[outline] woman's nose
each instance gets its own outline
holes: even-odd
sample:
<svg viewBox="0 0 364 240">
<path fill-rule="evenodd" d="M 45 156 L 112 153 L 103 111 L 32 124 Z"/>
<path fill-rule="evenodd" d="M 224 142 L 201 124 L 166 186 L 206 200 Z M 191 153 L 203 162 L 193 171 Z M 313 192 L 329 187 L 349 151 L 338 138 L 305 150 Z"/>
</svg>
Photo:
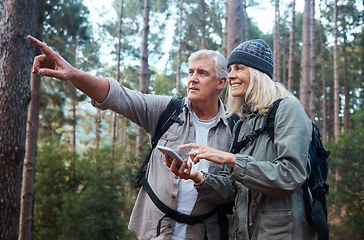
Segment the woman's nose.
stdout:
<svg viewBox="0 0 364 240">
<path fill-rule="evenodd" d="M 233 78 L 237 77 L 236 76 L 236 73 L 232 70 L 231 70 L 228 75 L 228 79 Z"/>
</svg>

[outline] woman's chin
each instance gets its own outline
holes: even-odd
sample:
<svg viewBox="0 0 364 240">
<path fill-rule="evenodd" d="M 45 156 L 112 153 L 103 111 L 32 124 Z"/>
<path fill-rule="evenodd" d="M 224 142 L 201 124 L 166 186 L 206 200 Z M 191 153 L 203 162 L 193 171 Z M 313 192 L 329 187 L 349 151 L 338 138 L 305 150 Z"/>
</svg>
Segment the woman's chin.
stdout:
<svg viewBox="0 0 364 240">
<path fill-rule="evenodd" d="M 234 97 L 244 97 L 244 94 L 231 92 L 231 96 Z"/>
</svg>

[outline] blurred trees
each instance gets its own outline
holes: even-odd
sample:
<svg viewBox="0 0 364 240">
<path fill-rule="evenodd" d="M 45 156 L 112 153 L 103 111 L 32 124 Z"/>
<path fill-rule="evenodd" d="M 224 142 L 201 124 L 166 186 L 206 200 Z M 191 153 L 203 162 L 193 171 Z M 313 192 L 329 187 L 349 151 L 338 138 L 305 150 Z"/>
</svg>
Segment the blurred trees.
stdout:
<svg viewBox="0 0 364 240">
<path fill-rule="evenodd" d="M 73 156 L 73 152 L 68 148 L 66 143 L 60 143 L 59 139 L 53 138 L 46 144 L 42 145 L 39 149 L 35 188 L 35 196 L 36 202 L 34 212 L 34 224 L 33 239 L 83 239 L 88 240 L 127 239 L 130 234 L 126 229 L 129 215 L 132 208 L 130 199 L 134 194 L 130 184 L 134 176 L 131 168 L 132 162 L 125 162 L 123 166 L 116 158 L 111 158 L 110 147 L 95 149 L 91 148 L 85 152 L 83 156 L 77 156 L 76 161 L 69 161 Z"/>
<path fill-rule="evenodd" d="M 330 235 L 330 239 L 362 239 L 364 235 L 364 230 L 361 225 L 364 220 L 364 185 L 363 181 L 364 177 L 364 123 L 364 108 L 362 104 L 360 109 L 356 110 L 352 115 L 352 130 L 344 132 L 337 142 L 328 144 L 327 148 L 331 150 L 330 161 L 330 169 L 331 173 L 335 173 L 336 171 L 340 171 L 340 179 L 335 188 L 330 188 L 330 194 L 328 195 L 329 211 L 329 215 L 331 220 Z M 332 208 L 333 205 L 339 203 L 344 213 L 340 219 L 334 219 L 335 215 L 335 208 Z M 335 175 L 330 173 L 330 184 L 336 182 Z"/>
</svg>

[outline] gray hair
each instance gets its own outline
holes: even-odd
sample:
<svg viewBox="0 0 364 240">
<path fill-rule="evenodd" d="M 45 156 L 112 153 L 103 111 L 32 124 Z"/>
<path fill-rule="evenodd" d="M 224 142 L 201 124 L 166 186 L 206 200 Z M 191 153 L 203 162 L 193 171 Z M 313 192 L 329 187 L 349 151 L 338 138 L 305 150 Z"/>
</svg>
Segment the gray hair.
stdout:
<svg viewBox="0 0 364 240">
<path fill-rule="evenodd" d="M 191 54 L 189 58 L 188 57 L 189 64 L 194 61 L 200 59 L 205 58 L 209 58 L 214 60 L 215 64 L 216 77 L 219 79 L 226 77 L 226 79 L 228 75 L 227 62 L 226 58 L 221 54 L 217 52 L 216 51 L 203 49 L 204 50 L 200 50 Z"/>
</svg>

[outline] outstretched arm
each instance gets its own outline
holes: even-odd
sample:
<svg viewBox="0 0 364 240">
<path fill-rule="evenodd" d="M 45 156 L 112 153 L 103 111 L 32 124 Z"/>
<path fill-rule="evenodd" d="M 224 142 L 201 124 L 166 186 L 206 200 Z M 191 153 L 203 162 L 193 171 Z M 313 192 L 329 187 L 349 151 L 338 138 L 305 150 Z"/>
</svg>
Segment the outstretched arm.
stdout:
<svg viewBox="0 0 364 240">
<path fill-rule="evenodd" d="M 75 68 L 70 64 L 61 56 L 56 52 L 51 49 L 45 44 L 32 36 L 27 36 L 28 40 L 34 45 L 40 49 L 44 54 L 35 57 L 33 65 L 33 73 L 37 73 L 42 76 L 53 77 L 63 81 L 69 81 L 78 89 L 95 101 L 101 103 L 106 97 L 110 88 L 108 80 L 104 78 L 100 77 L 93 76 Z"/>
</svg>

